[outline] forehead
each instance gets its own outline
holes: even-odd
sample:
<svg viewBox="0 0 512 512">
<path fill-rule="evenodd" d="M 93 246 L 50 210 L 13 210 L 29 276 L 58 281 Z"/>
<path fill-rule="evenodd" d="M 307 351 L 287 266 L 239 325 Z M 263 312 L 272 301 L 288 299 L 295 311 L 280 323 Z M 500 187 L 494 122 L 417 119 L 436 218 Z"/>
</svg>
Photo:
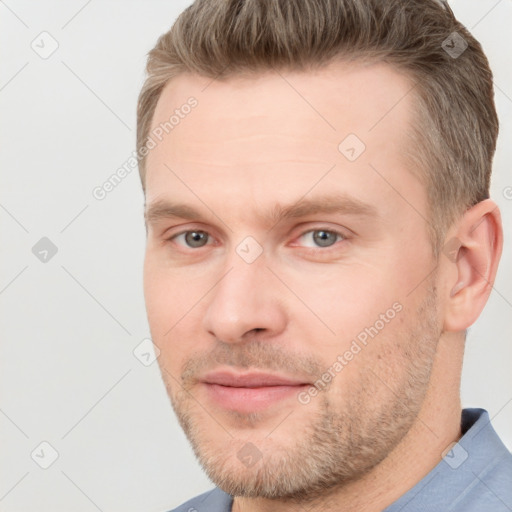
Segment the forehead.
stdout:
<svg viewBox="0 0 512 512">
<path fill-rule="evenodd" d="M 405 186 L 417 186 L 416 180 L 406 167 L 405 152 L 412 122 L 413 86 L 409 79 L 385 64 L 336 62 L 319 70 L 307 72 L 268 72 L 250 77 L 234 77 L 218 80 L 191 74 L 183 74 L 171 80 L 164 89 L 155 110 L 151 132 L 160 130 L 161 138 L 148 155 L 146 181 L 147 203 L 165 194 L 185 192 L 184 181 L 196 191 L 206 192 L 243 193 L 257 201 L 269 198 L 269 191 L 284 198 L 303 191 L 334 166 L 337 171 L 321 181 L 324 188 L 346 184 L 369 192 L 377 186 L 383 187 L 382 178 L 377 178 L 376 169 Z M 193 108 L 183 106 L 194 104 Z"/>
<path fill-rule="evenodd" d="M 369 138 L 371 132 L 401 121 L 407 122 L 410 110 L 412 83 L 407 77 L 385 63 L 375 63 L 335 61 L 328 66 L 305 72 L 268 71 L 263 73 L 214 79 L 186 73 L 171 79 L 163 90 L 156 107 L 152 122 L 152 129 L 166 122 L 175 111 L 181 109 L 192 96 L 196 99 L 197 103 L 186 123 L 178 123 L 201 129 L 202 137 L 209 134 L 216 139 L 219 130 L 238 133 L 256 129 L 265 122 L 267 130 L 271 127 L 291 135 L 310 134 L 314 130 L 320 135 L 336 139 L 348 130 L 359 133 L 362 138 Z M 172 134 L 178 143 L 183 129 L 178 130 L 177 124 Z M 308 124 L 296 124 L 297 119 L 305 120 Z"/>
</svg>

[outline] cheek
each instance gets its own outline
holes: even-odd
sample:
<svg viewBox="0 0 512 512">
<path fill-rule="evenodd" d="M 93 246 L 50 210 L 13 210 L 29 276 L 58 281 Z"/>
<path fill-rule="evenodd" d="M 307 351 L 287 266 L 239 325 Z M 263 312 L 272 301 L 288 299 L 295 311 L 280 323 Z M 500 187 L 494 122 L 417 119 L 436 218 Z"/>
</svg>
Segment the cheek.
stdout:
<svg viewBox="0 0 512 512">
<path fill-rule="evenodd" d="M 304 282 L 304 276 L 295 276 L 295 282 L 292 286 L 298 297 L 302 299 L 312 314 L 304 313 L 304 306 L 299 303 L 295 309 L 295 321 L 303 325 L 304 330 L 309 333 L 313 327 L 317 335 L 312 339 L 318 339 L 322 347 L 331 346 L 335 349 L 340 350 L 359 334 L 379 321 L 381 315 L 391 310 L 389 316 L 395 316 L 393 305 L 400 301 L 401 292 L 388 268 L 365 264 L 359 264 L 334 270 L 321 276 L 317 275 L 313 281 Z"/>
<path fill-rule="evenodd" d="M 187 278 L 183 271 L 166 267 L 157 256 L 147 253 L 144 264 L 144 294 L 149 323 L 152 330 L 158 337 L 166 334 L 193 306 L 201 296 L 201 291 L 199 283 Z"/>
<path fill-rule="evenodd" d="M 144 267 L 144 294 L 147 314 L 150 327 L 153 335 L 158 337 L 162 336 L 165 332 L 163 323 L 170 324 L 170 315 L 172 315 L 172 309 L 169 310 L 170 293 L 169 292 L 170 288 L 165 277 L 155 270 L 148 261 L 147 257 Z M 167 329 L 171 326 L 168 324 Z"/>
<path fill-rule="evenodd" d="M 173 269 L 163 269 L 153 257 L 147 254 L 144 265 L 144 292 L 147 316 L 151 333 L 152 340 L 160 350 L 159 363 L 163 373 L 165 369 L 170 375 L 164 376 L 170 385 L 174 387 L 175 383 L 171 376 L 179 377 L 183 362 L 187 360 L 190 352 L 198 349 L 198 342 L 201 338 L 199 331 L 201 324 L 201 305 L 199 301 L 205 292 L 205 283 L 200 280 L 189 279 L 184 273 Z"/>
</svg>

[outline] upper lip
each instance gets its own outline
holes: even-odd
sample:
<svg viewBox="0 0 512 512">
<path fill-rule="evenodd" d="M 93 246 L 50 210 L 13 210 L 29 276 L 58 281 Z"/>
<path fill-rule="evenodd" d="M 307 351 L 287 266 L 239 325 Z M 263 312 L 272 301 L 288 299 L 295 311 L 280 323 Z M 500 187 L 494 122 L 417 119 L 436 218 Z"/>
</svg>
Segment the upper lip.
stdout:
<svg viewBox="0 0 512 512">
<path fill-rule="evenodd" d="M 274 374 L 259 372 L 252 372 L 240 373 L 224 371 L 215 371 L 206 374 L 201 380 L 205 383 L 210 384 L 215 384 L 232 387 L 245 387 L 250 388 L 276 386 L 298 386 L 308 384 L 303 380 L 297 379 Z"/>
</svg>

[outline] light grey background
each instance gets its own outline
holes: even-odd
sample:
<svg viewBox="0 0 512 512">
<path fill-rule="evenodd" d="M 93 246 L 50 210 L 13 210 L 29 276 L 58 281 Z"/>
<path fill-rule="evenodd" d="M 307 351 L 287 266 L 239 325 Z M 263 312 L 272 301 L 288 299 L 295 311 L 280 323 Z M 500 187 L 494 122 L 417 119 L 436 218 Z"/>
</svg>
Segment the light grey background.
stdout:
<svg viewBox="0 0 512 512">
<path fill-rule="evenodd" d="M 131 173 L 101 202 L 91 194 L 128 160 L 135 147 L 136 99 L 144 78 L 145 55 L 189 1 L 0 0 L 0 106 L 1 168 L 0 209 L 2 260 L 0 267 L 0 298 L 2 337 L 0 348 L 0 511 L 150 511 L 161 512 L 210 487 L 172 413 L 156 364 L 145 367 L 132 352 L 149 335 L 142 293 L 142 267 L 145 238 L 142 214 L 143 199 L 136 170 Z M 506 236 L 501 268 L 487 308 L 469 333 L 462 384 L 463 405 L 487 408 L 503 441 L 512 449 L 512 239 Z M 512 228 L 512 144 L 512 69 L 510 65 L 512 0 L 458 0 L 451 3 L 457 15 L 484 45 L 494 71 L 501 130 L 491 194 L 502 210 L 506 234 Z M 59 251 L 44 264 L 31 251 L 41 237 L 48 237 Z M 42 443 L 46 440 L 58 453 L 58 458 L 47 470 L 39 466 L 51 462 L 52 450 Z M 56 40 L 58 49 L 45 60 L 38 54 L 50 51 Z"/>
</svg>

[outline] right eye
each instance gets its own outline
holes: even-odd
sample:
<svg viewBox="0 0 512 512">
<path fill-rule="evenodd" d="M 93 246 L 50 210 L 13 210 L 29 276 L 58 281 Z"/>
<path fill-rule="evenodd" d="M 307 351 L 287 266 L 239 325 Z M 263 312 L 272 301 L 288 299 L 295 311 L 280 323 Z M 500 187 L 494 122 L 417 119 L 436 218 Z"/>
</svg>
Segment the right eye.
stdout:
<svg viewBox="0 0 512 512">
<path fill-rule="evenodd" d="M 184 231 L 173 236 L 168 240 L 172 240 L 179 244 L 192 249 L 200 248 L 208 244 L 209 236 L 207 232 L 199 230 L 191 230 L 187 231 Z M 183 240 L 179 243 L 178 240 Z"/>
</svg>

